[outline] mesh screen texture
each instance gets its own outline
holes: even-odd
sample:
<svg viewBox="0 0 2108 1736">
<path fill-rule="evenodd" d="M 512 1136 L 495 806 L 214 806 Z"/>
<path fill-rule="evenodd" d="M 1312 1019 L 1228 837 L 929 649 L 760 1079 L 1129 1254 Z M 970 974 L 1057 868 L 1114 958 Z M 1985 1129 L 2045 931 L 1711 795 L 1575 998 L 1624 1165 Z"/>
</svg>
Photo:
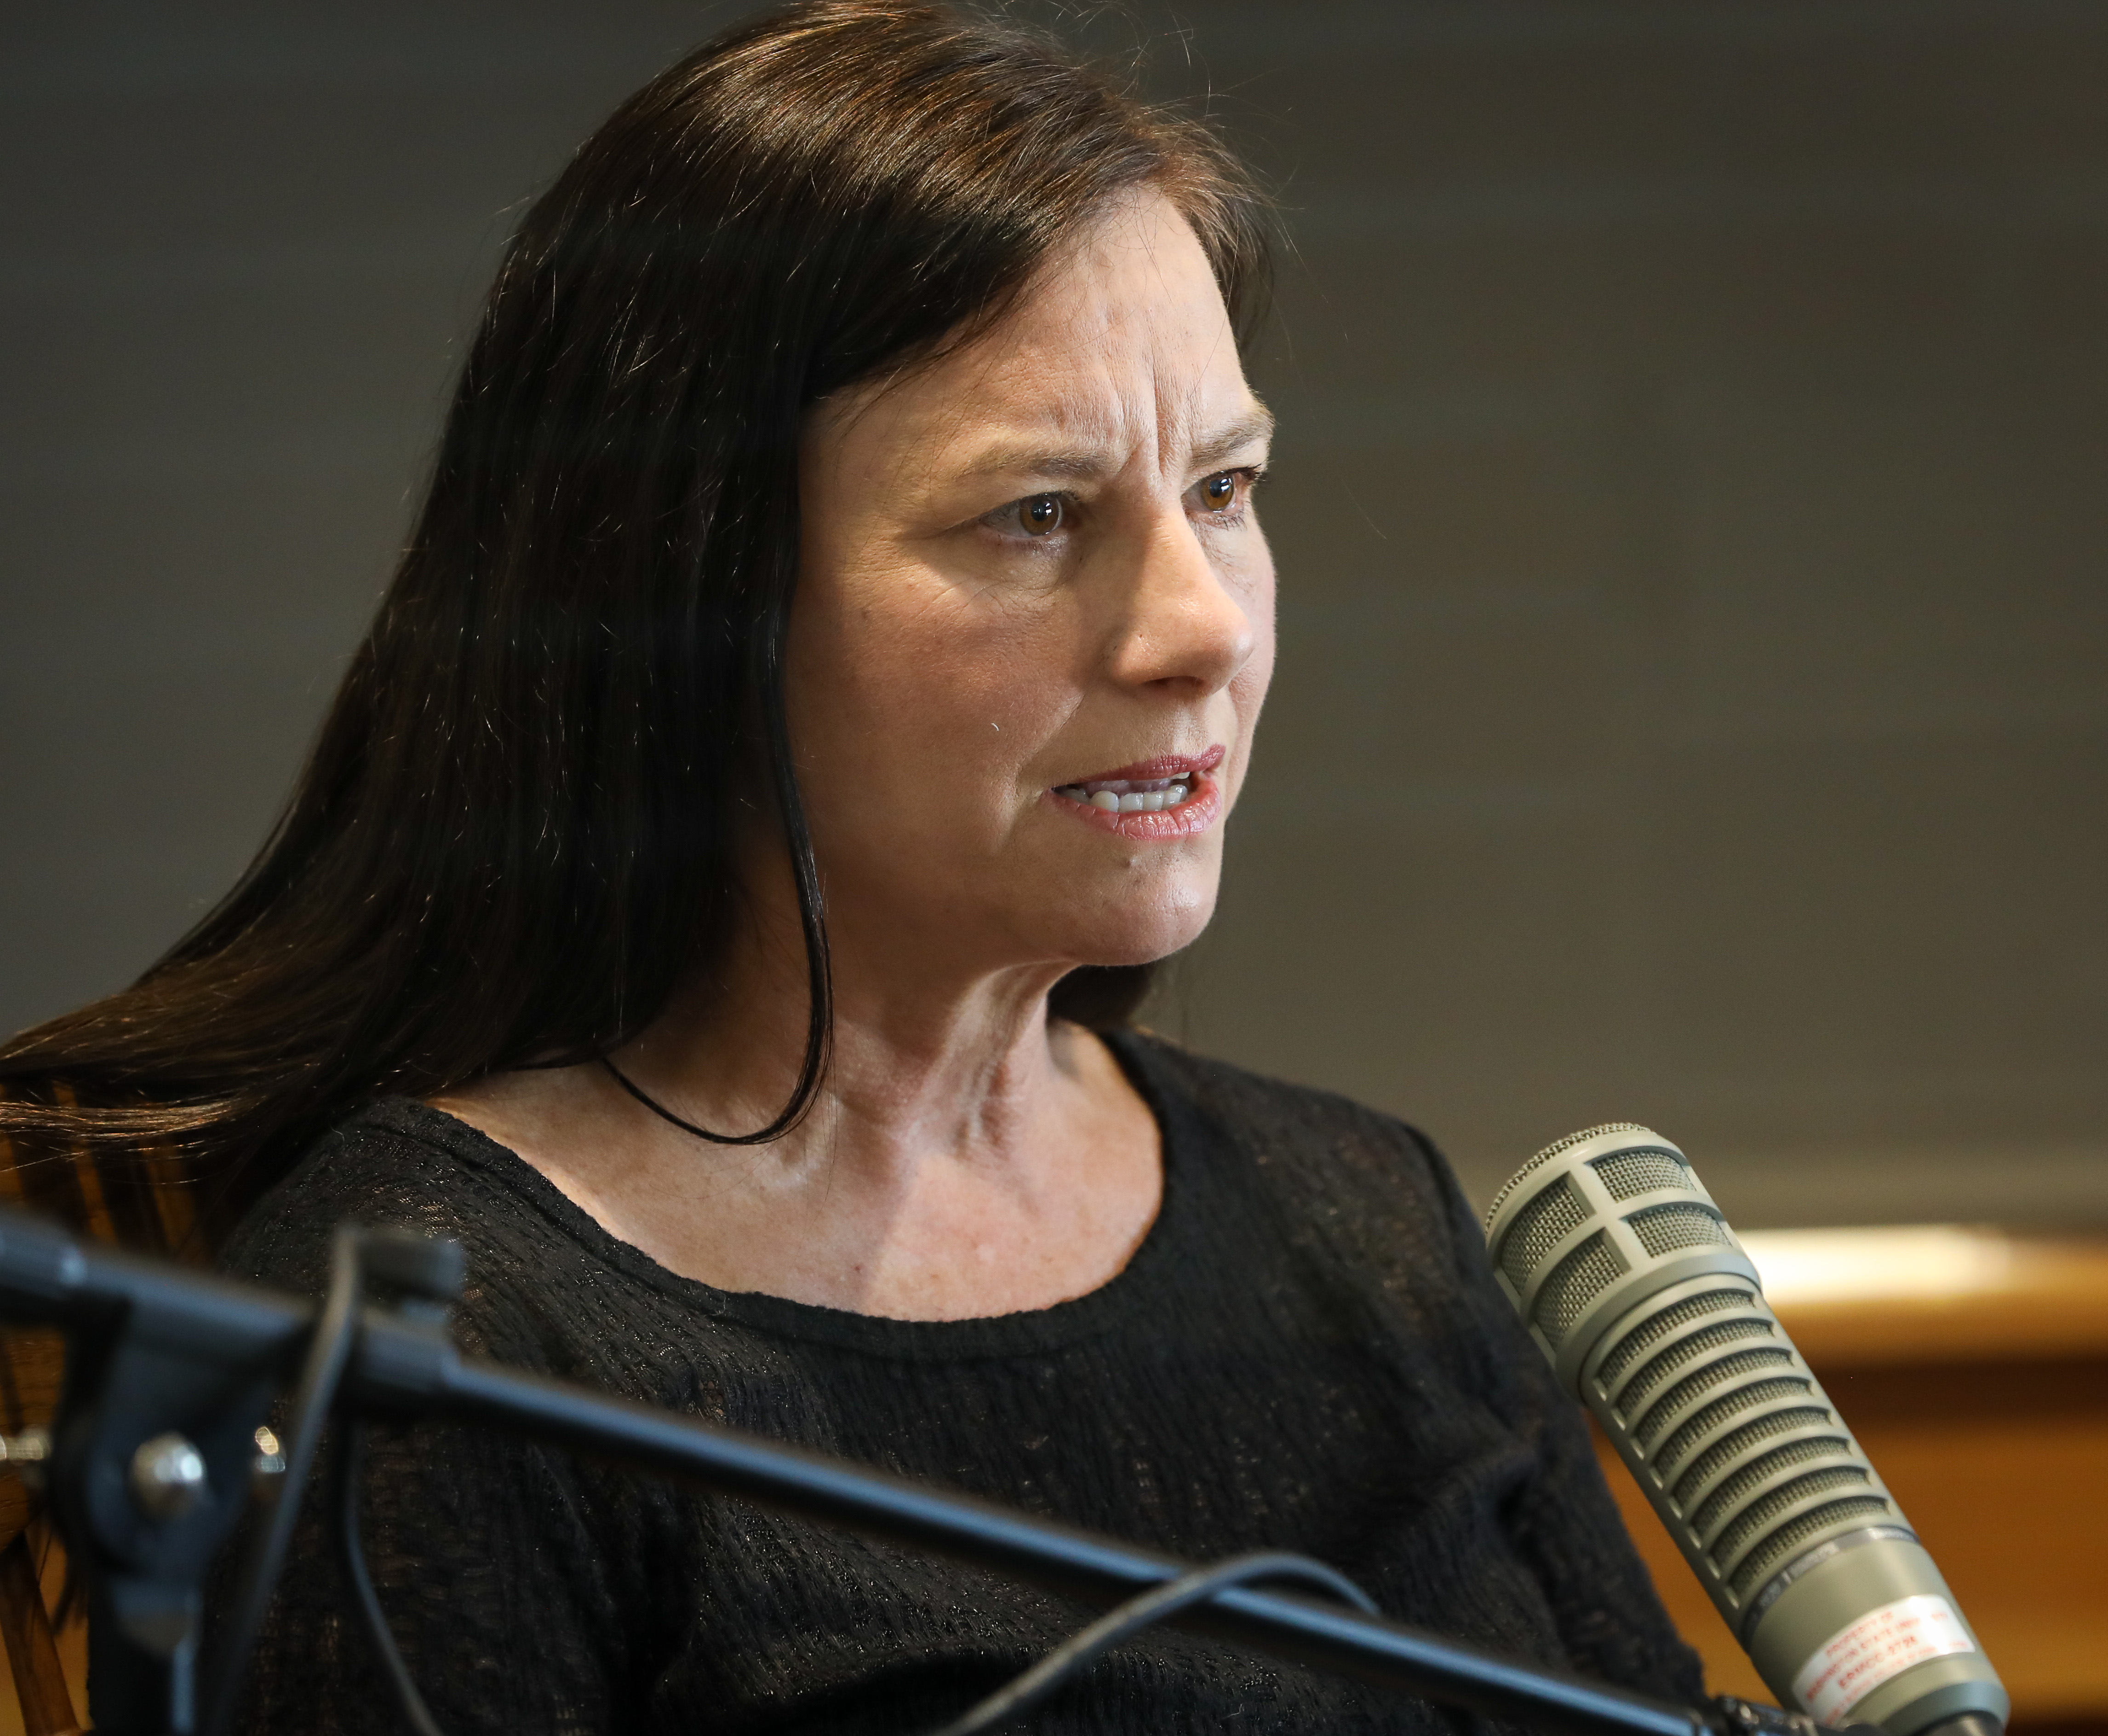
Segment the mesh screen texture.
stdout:
<svg viewBox="0 0 2108 1736">
<path fill-rule="evenodd" d="M 1756 1411 L 1772 1403 L 1806 1397 L 1811 1388 L 1810 1381 L 1794 1377 L 1782 1377 L 1759 1382 L 1706 1405 L 1678 1427 L 1650 1458 L 1655 1468 L 1666 1476 L 1704 1436 L 1723 1422 L 1746 1411 Z"/>
<path fill-rule="evenodd" d="M 1758 1546 L 1733 1574 L 1730 1584 L 1739 1602 L 1745 1600 L 1772 1572 L 1787 1564 L 1790 1557 L 1824 1533 L 1848 1525 L 1867 1525 L 1894 1520 L 1894 1511 L 1884 1499 L 1863 1495 L 1828 1504 L 1789 1522 Z"/>
<path fill-rule="evenodd" d="M 1692 1529 L 1704 1536 L 1744 1498 L 1777 1473 L 1794 1465 L 1826 1458 L 1849 1459 L 1847 1443 L 1835 1437 L 1826 1437 L 1794 1441 L 1767 1452 L 1723 1481 L 1705 1500 L 1690 1521 Z"/>
<path fill-rule="evenodd" d="M 1867 1486 L 1870 1480 L 1865 1471 L 1854 1464 L 1831 1466 L 1796 1478 L 1758 1500 L 1727 1527 L 1709 1552 L 1717 1566 L 1732 1561 L 1747 1543 L 1756 1538 L 1791 1508 L 1817 1495 L 1842 1487 Z"/>
<path fill-rule="evenodd" d="M 1619 1153 L 1597 1161 L 1592 1166 L 1614 1200 L 1623 1201 L 1653 1190 L 1673 1187 L 1688 1190 L 1691 1179 L 1686 1166 L 1665 1153 L 1652 1151 L 1635 1151 Z"/>
<path fill-rule="evenodd" d="M 1540 1167 L 1573 1146 L 1601 1135 L 1615 1132 L 1630 1132 L 1655 1139 L 1661 1136 L 1636 1123 L 1613 1122 L 1582 1130 L 1561 1138 L 1538 1151 L 1498 1190 L 1489 1206 L 1483 1226 L 1489 1233 L 1509 1195 Z"/>
<path fill-rule="evenodd" d="M 1729 1239 L 1718 1215 L 1701 1204 L 1673 1203 L 1647 1208 L 1626 1220 L 1650 1255 L 1657 1257 L 1688 1247 L 1709 1244 L 1727 1245 Z"/>
<path fill-rule="evenodd" d="M 1536 1298 L 1532 1320 L 1553 1344 L 1557 1345 L 1588 1306 L 1628 1269 L 1624 1258 L 1609 1243 L 1605 1233 L 1599 1230 L 1569 1253 L 1558 1264 Z"/>
<path fill-rule="evenodd" d="M 1635 1430 L 1643 1450 L 1651 1446 L 1679 1409 L 1703 1392 L 1763 1368 L 1790 1365 L 1792 1353 L 1780 1348 L 1760 1348 L 1740 1351 L 1699 1369 L 1673 1384 L 1650 1409 Z"/>
<path fill-rule="evenodd" d="M 1746 1317 L 1718 1323 L 1669 1347 L 1648 1363 L 1620 1396 L 1618 1407 L 1621 1415 L 1628 1419 L 1637 1414 L 1651 1393 L 1678 1369 L 1696 1358 L 1733 1342 L 1772 1336 L 1772 1323 L 1761 1318 Z"/>
<path fill-rule="evenodd" d="M 1606 1387 L 1614 1385 L 1633 1361 L 1664 1336 L 1708 1314 L 1749 1305 L 1754 1299 L 1745 1289 L 1729 1289 L 1705 1293 L 1688 1298 L 1661 1313 L 1646 1319 L 1628 1333 L 1605 1360 L 1596 1377 Z"/>
<path fill-rule="evenodd" d="M 1586 1220 L 1588 1210 L 1568 1178 L 1564 1177 L 1529 1202 L 1520 1212 L 1502 1244 L 1501 1266 L 1517 1290 L 1524 1289 L 1552 1246 Z"/>
<path fill-rule="evenodd" d="M 1672 1495 L 1680 1508 L 1687 1508 L 1691 1496 L 1723 1468 L 1760 1441 L 1804 1427 L 1825 1426 L 1831 1422 L 1831 1412 L 1823 1408 L 1803 1406 L 1773 1412 L 1732 1431 L 1700 1454 L 1678 1480 Z M 1824 1437 L 1840 1452 L 1847 1450 L 1843 1439 Z"/>
</svg>

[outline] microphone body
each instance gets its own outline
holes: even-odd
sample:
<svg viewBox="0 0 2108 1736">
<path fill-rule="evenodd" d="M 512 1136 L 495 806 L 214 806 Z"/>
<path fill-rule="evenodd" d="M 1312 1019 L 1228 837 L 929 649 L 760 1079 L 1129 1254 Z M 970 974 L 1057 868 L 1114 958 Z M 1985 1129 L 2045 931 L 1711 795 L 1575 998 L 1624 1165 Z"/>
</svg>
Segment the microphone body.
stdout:
<svg viewBox="0 0 2108 1736">
<path fill-rule="evenodd" d="M 1541 1152 L 1500 1191 L 1487 1218 L 1488 1241 L 1498 1279 L 1564 1386 L 1589 1407 L 1781 1706 L 1802 1708 L 1822 1725 L 1873 1724 L 1893 1736 L 1912 1736 L 1954 1722 L 1948 1736 L 2003 1725 L 2008 1698 L 1927 1552 L 1763 1298 L 1759 1275 L 1679 1149 L 1646 1127 L 1620 1122 L 1573 1135 Z"/>
</svg>

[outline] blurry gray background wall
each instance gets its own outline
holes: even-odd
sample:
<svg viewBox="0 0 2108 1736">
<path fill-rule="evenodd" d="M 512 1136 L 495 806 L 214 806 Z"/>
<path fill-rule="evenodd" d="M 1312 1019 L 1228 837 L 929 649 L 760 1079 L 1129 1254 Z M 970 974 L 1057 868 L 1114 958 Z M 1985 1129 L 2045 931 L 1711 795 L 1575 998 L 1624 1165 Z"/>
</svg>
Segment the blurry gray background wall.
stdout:
<svg viewBox="0 0 2108 1736">
<path fill-rule="evenodd" d="M 1212 105 L 1279 185 L 1295 245 L 1258 376 L 1286 426 L 1265 511 L 1283 573 L 1281 669 L 1216 929 L 1176 972 L 1153 1021 L 1236 1060 L 1345 1091 L 1427 1126 L 1481 1197 L 1537 1144 L 1593 1118 L 1641 1118 L 1678 1136 L 1743 1223 L 2108 1214 L 2108 7 L 2042 0 L 1461 0 L 1450 3 L 1217 3 L 1070 14 L 1072 29 L 1107 47 L 1151 42 L 1151 83 Z M 115 987 L 152 959 L 230 882 L 266 830 L 402 537 L 452 367 L 511 214 L 622 94 L 731 14 L 700 5 L 399 0 L 329 9 L 111 1 L 17 12 L 0 89 L 0 1029 Z"/>
</svg>

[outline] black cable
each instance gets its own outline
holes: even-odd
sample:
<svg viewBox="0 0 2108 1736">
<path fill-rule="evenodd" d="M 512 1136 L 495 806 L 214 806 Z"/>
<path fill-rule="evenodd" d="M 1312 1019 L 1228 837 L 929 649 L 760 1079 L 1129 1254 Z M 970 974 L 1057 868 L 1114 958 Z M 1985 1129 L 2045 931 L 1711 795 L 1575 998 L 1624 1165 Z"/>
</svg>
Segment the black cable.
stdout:
<svg viewBox="0 0 2108 1736">
<path fill-rule="evenodd" d="M 356 1331 L 363 1288 L 358 1229 L 340 1226 L 333 1239 L 330 1288 L 312 1334 L 283 1440 L 285 1468 L 264 1502 L 264 1511 L 244 1554 L 200 1728 L 201 1736 L 223 1736 L 229 1724 L 243 1677 L 285 1559 L 321 1436 L 347 1364 Z"/>
<path fill-rule="evenodd" d="M 417 1736 L 444 1736 L 409 1672 L 382 1609 L 366 1565 L 361 1531 L 360 1497 L 365 1429 L 361 1419 L 345 1418 L 332 1466 L 335 1539 L 339 1557 L 363 1617 L 372 1643 L 386 1674 L 400 1711 Z"/>
<path fill-rule="evenodd" d="M 1226 1559 L 1159 1585 L 1119 1605 L 1101 1619 L 1081 1630 L 1028 1670 L 939 1731 L 935 1736 L 978 1736 L 1026 1714 L 1097 1657 L 1157 1622 L 1233 1586 L 1260 1582 L 1301 1582 L 1328 1592 L 1356 1609 L 1372 1616 L 1381 1613 L 1363 1590 L 1339 1572 L 1308 1557 L 1282 1552 L 1261 1552 Z"/>
</svg>

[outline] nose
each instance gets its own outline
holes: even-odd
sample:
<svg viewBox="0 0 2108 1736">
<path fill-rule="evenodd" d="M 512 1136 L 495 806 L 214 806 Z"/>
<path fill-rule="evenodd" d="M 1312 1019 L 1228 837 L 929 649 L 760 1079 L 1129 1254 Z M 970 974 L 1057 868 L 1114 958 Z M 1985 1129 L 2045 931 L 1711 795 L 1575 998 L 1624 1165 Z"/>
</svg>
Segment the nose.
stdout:
<svg viewBox="0 0 2108 1736">
<path fill-rule="evenodd" d="M 1116 679 L 1128 686 L 1185 689 L 1199 697 L 1211 695 L 1227 685 L 1249 660 L 1258 645 L 1259 632 L 1244 600 L 1203 543 L 1179 501 L 1153 516 L 1131 560 L 1111 647 L 1111 671 Z"/>
</svg>

